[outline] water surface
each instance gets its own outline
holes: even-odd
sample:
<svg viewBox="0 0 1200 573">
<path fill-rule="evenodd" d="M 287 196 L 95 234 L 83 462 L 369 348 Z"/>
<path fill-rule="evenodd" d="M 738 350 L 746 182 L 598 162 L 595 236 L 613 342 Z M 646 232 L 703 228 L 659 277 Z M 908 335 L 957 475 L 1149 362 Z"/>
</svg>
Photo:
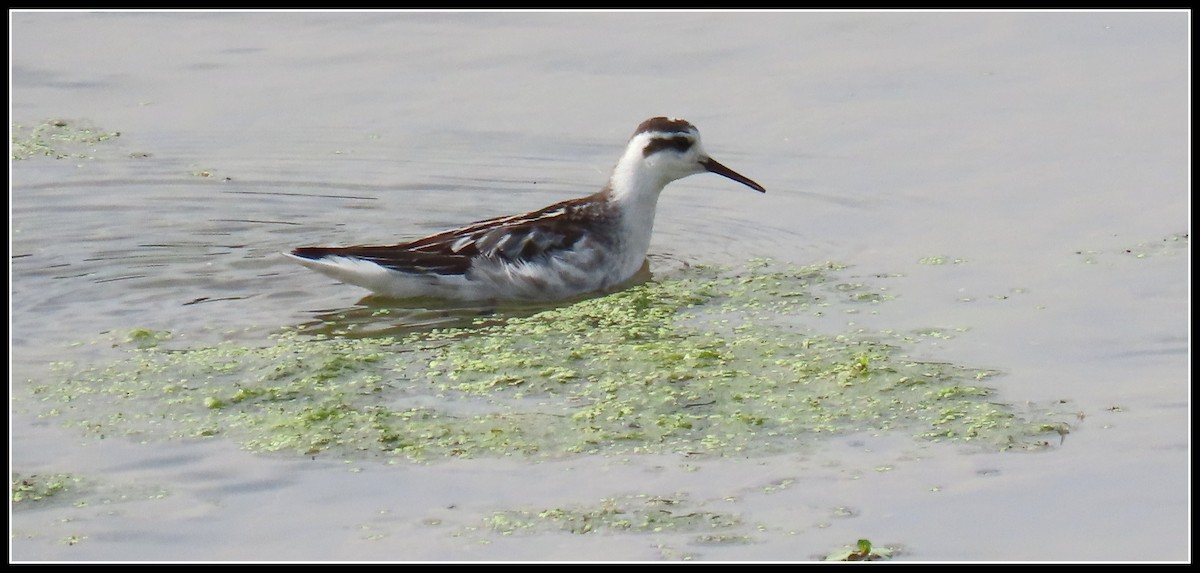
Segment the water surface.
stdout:
<svg viewBox="0 0 1200 573">
<path fill-rule="evenodd" d="M 39 157 L 12 161 L 12 470 L 23 475 L 68 472 L 96 483 L 85 505 L 51 503 L 13 511 L 12 557 L 17 560 L 810 560 L 860 538 L 904 547 L 903 560 L 1184 560 L 1189 558 L 1189 373 L 1188 24 L 1185 13 L 122 13 L 17 12 L 12 15 L 12 122 L 31 127 L 54 118 L 121 134 L 64 159 Z M 226 441 L 168 442 L 89 437 L 36 415 L 26 382 L 48 380 L 50 361 L 104 362 L 117 352 L 103 344 L 73 345 L 133 327 L 166 330 L 201 345 L 227 339 L 254 345 L 279 328 L 353 306 L 364 293 L 289 263 L 277 254 L 295 245 L 394 242 L 485 217 L 528 210 L 598 189 L 636 124 L 665 113 L 697 124 L 713 157 L 766 186 L 763 196 L 714 176 L 675 182 L 662 196 L 652 251 L 661 262 L 736 265 L 760 256 L 798 265 L 835 259 L 897 298 L 872 313 L 833 317 L 846 328 L 946 330 L 955 336 L 916 348 L 922 357 L 1002 370 L 995 384 L 1004 402 L 1065 403 L 1080 414 L 1062 445 L 1042 453 L 990 453 L 887 434 L 832 437 L 810 451 L 765 457 L 702 459 L 664 455 L 542 461 L 469 459 L 421 465 L 251 454 Z M 742 539 L 712 539 L 693 532 L 500 535 L 485 526 L 494 511 L 582 505 L 640 495 L 674 496 L 691 508 L 740 515 Z"/>
</svg>

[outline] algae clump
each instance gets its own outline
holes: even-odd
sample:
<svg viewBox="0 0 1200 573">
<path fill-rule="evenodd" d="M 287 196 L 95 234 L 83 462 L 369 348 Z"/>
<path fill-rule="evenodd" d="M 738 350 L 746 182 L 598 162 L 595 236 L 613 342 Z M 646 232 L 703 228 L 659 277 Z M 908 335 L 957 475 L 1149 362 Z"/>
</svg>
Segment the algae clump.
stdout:
<svg viewBox="0 0 1200 573">
<path fill-rule="evenodd" d="M 120 132 L 108 131 L 62 119 L 50 119 L 31 127 L 14 123 L 11 127 L 11 157 L 15 160 L 23 160 L 35 157 L 52 157 L 56 159 L 92 159 L 96 145 L 120 136 Z"/>
<path fill-rule="evenodd" d="M 860 431 L 901 431 L 929 439 L 979 442 L 989 448 L 1045 447 L 1046 427 L 1057 427 L 1049 412 L 1024 420 L 1007 406 L 992 402 L 992 389 L 980 384 L 995 372 L 909 359 L 904 336 L 874 333 L 823 334 L 804 327 L 804 317 L 820 315 L 831 306 L 878 305 L 887 299 L 867 287 L 837 279 L 838 265 L 779 268 L 759 260 L 739 272 L 697 266 L 618 292 L 522 316 L 481 317 L 472 324 L 385 337 L 352 339 L 313 336 L 292 328 L 261 348 L 223 344 L 210 347 L 174 349 L 144 343 L 127 358 L 99 368 L 62 367 L 60 380 L 32 387 L 36 396 L 53 406 L 48 412 L 94 432 L 156 436 L 231 437 L 253 450 L 428 459 L 483 456 L 558 456 L 583 453 L 669 452 L 714 455 L 748 455 L 791 450 L 824 434 Z"/>
</svg>

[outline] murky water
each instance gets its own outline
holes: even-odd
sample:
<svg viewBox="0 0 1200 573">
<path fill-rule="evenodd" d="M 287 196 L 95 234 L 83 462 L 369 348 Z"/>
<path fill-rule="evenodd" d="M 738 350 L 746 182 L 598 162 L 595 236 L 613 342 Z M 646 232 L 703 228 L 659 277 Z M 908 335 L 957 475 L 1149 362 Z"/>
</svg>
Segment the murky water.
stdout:
<svg viewBox="0 0 1200 573">
<path fill-rule="evenodd" d="M 12 162 L 12 470 L 21 474 L 72 473 L 93 483 L 87 504 L 49 503 L 13 512 L 12 557 L 17 560 L 651 560 L 666 559 L 809 560 L 861 538 L 905 548 L 900 558 L 922 560 L 1188 560 L 1189 259 L 1187 84 L 1188 27 L 1184 13 L 1029 14 L 1015 13 L 472 13 L 18 13 L 13 14 L 13 122 L 30 127 L 55 118 L 121 135 L 63 159 L 36 157 Z M 275 329 L 353 307 L 363 293 L 284 261 L 277 253 L 295 245 L 393 242 L 480 218 L 532 209 L 597 190 L 637 122 L 659 113 L 684 117 L 698 125 L 713 156 L 766 186 L 763 196 L 716 177 L 694 177 L 670 186 L 662 197 L 652 251 L 661 265 L 695 262 L 736 265 L 760 256 L 799 264 L 836 259 L 897 297 L 874 313 L 837 317 L 847 325 L 881 330 L 944 329 L 955 336 L 917 349 L 927 358 L 1003 370 L 996 383 L 1003 401 L 1064 402 L 1081 414 L 1061 446 L 1040 454 L 982 454 L 890 435 L 835 437 L 809 452 L 760 458 L 703 460 L 666 456 L 580 458 L 560 461 L 472 460 L 414 465 L 253 455 L 225 442 L 173 443 L 90 438 L 33 414 L 26 380 L 47 380 L 49 361 L 97 362 L 114 356 L 105 344 L 72 345 L 133 327 L 168 330 L 197 345 L 227 338 L 253 344 Z M 495 511 L 590 505 L 637 495 L 666 496 L 685 507 L 739 515 L 742 524 L 723 538 L 688 532 L 572 534 L 553 530 L 499 534 L 485 525 Z"/>
</svg>

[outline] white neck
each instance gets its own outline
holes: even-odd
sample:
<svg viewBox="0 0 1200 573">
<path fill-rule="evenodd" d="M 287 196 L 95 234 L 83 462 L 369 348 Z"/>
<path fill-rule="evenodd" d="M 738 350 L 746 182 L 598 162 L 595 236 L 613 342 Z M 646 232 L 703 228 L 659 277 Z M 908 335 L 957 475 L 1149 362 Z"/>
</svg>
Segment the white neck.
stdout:
<svg viewBox="0 0 1200 573">
<path fill-rule="evenodd" d="M 653 226 L 657 201 L 664 187 L 673 180 L 654 168 L 643 155 L 641 146 L 629 146 L 614 168 L 609 183 L 608 200 L 623 214 L 621 223 L 624 228 L 623 236 L 627 242 L 627 250 L 639 252 L 639 262 L 648 249 Z"/>
</svg>

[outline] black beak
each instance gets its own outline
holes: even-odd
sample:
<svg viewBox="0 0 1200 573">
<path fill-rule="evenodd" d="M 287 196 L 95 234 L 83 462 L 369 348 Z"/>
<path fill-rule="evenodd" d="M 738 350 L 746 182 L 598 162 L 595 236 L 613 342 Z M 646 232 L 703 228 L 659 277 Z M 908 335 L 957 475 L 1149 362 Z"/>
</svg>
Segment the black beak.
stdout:
<svg viewBox="0 0 1200 573">
<path fill-rule="evenodd" d="M 735 181 L 743 184 L 759 192 L 765 193 L 767 191 L 761 185 L 714 160 L 709 157 L 699 163 L 708 171 L 728 178 Z"/>
</svg>

